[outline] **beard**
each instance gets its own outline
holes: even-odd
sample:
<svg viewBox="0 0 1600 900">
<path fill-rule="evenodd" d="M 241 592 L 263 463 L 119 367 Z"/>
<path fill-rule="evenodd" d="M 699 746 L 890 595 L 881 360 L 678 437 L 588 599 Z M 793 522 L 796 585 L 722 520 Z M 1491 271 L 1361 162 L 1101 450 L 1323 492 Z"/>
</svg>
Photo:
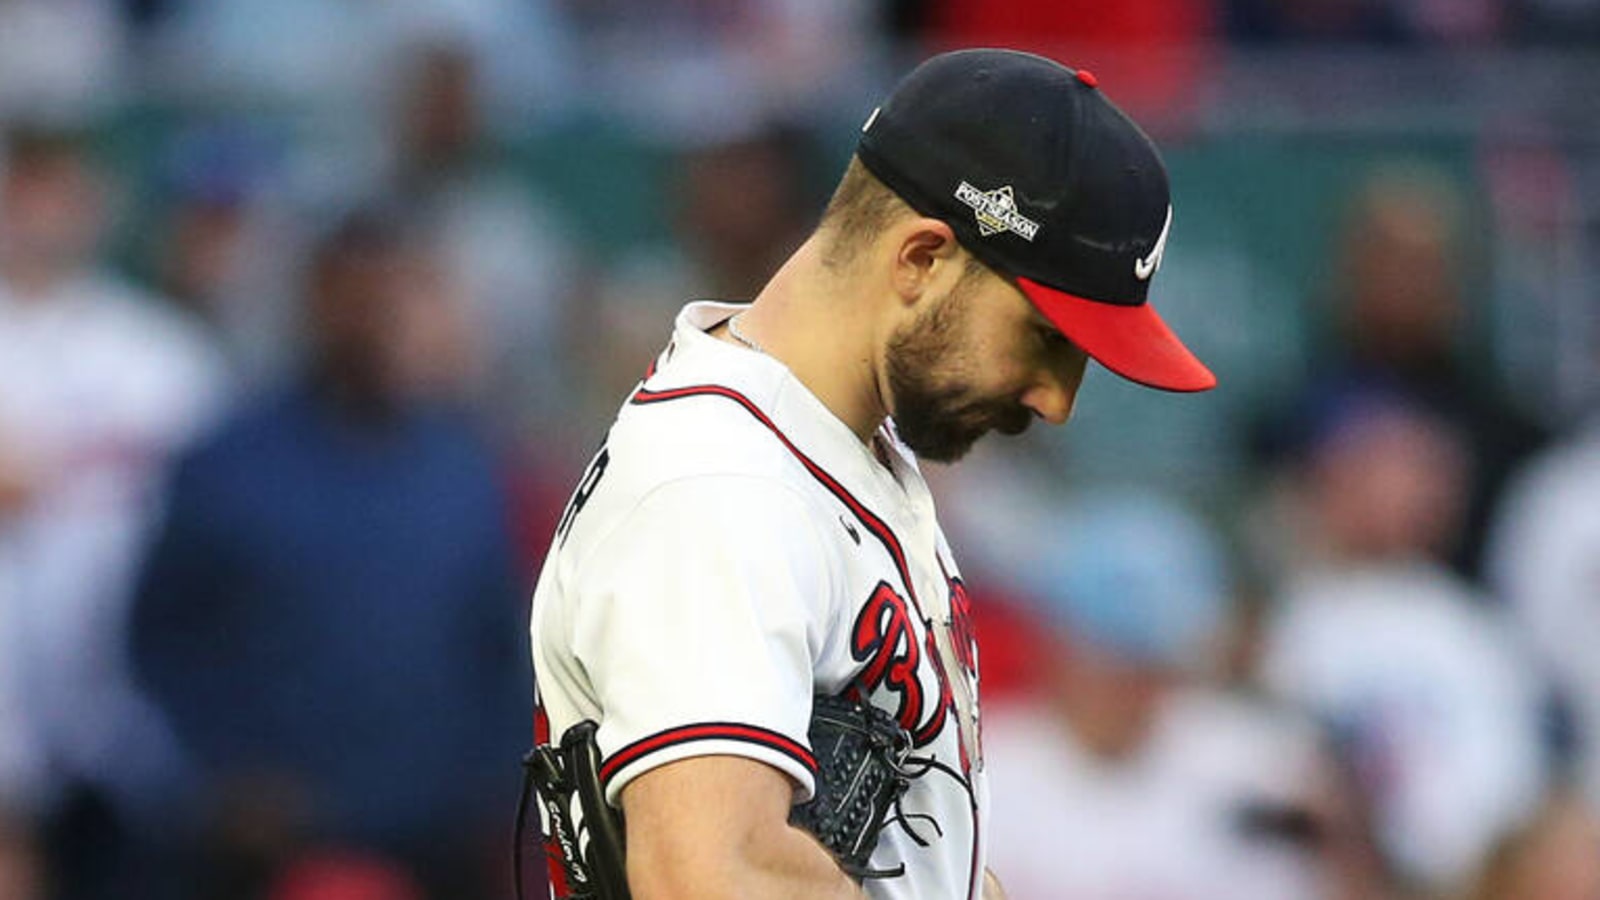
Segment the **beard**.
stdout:
<svg viewBox="0 0 1600 900">
<path fill-rule="evenodd" d="M 956 373 L 971 367 L 974 361 L 963 357 L 958 347 L 958 335 L 968 310 L 961 282 L 928 313 L 892 337 L 886 349 L 886 375 L 892 398 L 893 419 L 900 439 L 921 459 L 944 463 L 955 462 L 965 455 L 979 439 L 992 430 L 1010 435 L 1021 434 L 1032 423 L 1032 412 L 1013 399 L 979 399 Z"/>
</svg>

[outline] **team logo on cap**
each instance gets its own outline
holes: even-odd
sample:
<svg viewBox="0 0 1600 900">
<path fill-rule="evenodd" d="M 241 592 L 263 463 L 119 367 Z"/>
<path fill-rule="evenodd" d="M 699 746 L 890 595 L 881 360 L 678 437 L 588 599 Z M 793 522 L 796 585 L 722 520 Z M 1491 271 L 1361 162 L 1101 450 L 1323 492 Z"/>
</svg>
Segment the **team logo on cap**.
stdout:
<svg viewBox="0 0 1600 900">
<path fill-rule="evenodd" d="M 1010 232 L 1031 242 L 1039 228 L 1039 224 L 1017 211 L 1012 186 L 1007 185 L 985 193 L 963 180 L 955 192 L 955 198 L 974 209 L 981 235 L 986 237 L 997 233 Z"/>
</svg>

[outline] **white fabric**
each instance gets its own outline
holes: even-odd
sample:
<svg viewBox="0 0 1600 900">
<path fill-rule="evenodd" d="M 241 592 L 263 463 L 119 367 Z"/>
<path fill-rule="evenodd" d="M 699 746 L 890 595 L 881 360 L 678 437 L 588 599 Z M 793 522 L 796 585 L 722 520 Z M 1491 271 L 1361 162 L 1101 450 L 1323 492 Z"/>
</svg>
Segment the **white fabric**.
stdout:
<svg viewBox="0 0 1600 900">
<path fill-rule="evenodd" d="M 983 860 L 977 825 L 988 800 L 974 726 L 964 743 L 953 705 L 942 702 L 944 681 L 929 636 L 956 621 L 956 634 L 968 634 L 956 569 L 935 520 L 932 499 L 907 449 L 892 444 L 892 472 L 777 360 L 703 333 L 741 307 L 700 302 L 686 307 L 645 391 L 719 384 L 750 398 L 780 435 L 733 399 L 704 395 L 624 407 L 608 436 L 604 465 L 585 478 L 541 575 L 534 597 L 531 636 L 542 704 L 555 737 L 583 718 L 598 720 L 600 748 L 615 771 L 606 788 L 613 803 L 632 778 L 669 761 L 693 755 L 736 754 L 771 764 L 796 780 L 798 800 L 812 793 L 812 772 L 778 745 L 805 744 L 811 696 L 859 685 L 869 699 L 923 733 L 917 752 L 950 767 L 918 778 L 902 803 L 906 813 L 932 816 L 944 834 L 919 826 L 930 845 L 920 848 L 896 825 L 885 829 L 872 864 L 907 867 L 903 877 L 868 882 L 874 898 L 975 898 Z M 955 692 L 976 691 L 976 649 L 969 664 L 953 663 Z M 914 590 L 910 592 L 887 548 L 891 540 L 901 545 Z M 834 478 L 866 511 L 859 514 L 823 483 Z M 773 735 L 755 741 L 721 736 L 742 726 Z M 709 724 L 717 737 L 687 740 L 685 727 Z M 667 732 L 672 739 L 648 753 L 640 743 Z M 892 539 L 879 540 L 868 521 L 882 521 Z M 816 465 L 816 475 L 784 443 L 785 439 Z"/>
<path fill-rule="evenodd" d="M 1489 574 L 1539 657 L 1571 703 L 1584 750 L 1581 772 L 1594 805 L 1600 809 L 1600 653 L 1596 649 L 1596 636 L 1600 634 L 1600 427 L 1599 423 L 1534 460 L 1507 493 L 1489 551 Z"/>
<path fill-rule="evenodd" d="M 1538 732 L 1540 688 L 1531 668 L 1511 640 L 1508 629 L 1465 584 L 1440 567 L 1420 563 L 1361 569 L 1339 569 L 1303 577 L 1285 593 L 1285 607 L 1268 630 L 1262 674 L 1273 688 L 1319 715 L 1342 733 L 1358 775 L 1372 793 L 1380 841 L 1408 873 L 1440 888 L 1456 886 L 1471 875 L 1496 840 L 1532 810 L 1543 788 L 1543 762 Z"/>
<path fill-rule="evenodd" d="M 1164 702 L 1149 738 L 1127 760 L 1105 761 L 1087 752 L 1058 714 L 1040 702 L 995 705 L 987 718 L 985 735 L 993 795 L 990 863 L 1012 900 L 1312 900 L 1321 896 L 1315 861 L 1310 853 L 1283 840 L 1251 832 L 1244 824 L 1249 809 L 1305 810 L 1322 764 L 1313 730 L 1303 721 L 1209 690 L 1185 687 Z"/>
<path fill-rule="evenodd" d="M 124 669 L 124 629 L 128 589 L 154 514 L 158 479 L 168 455 L 192 436 L 218 400 L 224 368 L 192 325 L 116 281 L 88 276 L 65 284 L 49 295 L 20 300 L 0 285 L 0 449 L 29 472 L 37 491 L 20 514 L 0 514 L 0 592 L 9 651 L 0 662 L 19 689 L 25 723 L 0 722 L 0 745 L 32 731 L 44 748 L 8 751 L 19 758 L 47 749 L 58 769 L 78 777 L 112 776 L 137 770 L 139 747 L 129 731 L 139 714 Z"/>
</svg>

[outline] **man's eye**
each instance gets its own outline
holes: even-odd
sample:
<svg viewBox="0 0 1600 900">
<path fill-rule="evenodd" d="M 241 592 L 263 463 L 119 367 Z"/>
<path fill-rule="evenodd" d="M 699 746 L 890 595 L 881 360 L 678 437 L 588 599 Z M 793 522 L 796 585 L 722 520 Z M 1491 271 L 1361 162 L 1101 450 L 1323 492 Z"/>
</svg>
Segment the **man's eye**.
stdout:
<svg viewBox="0 0 1600 900">
<path fill-rule="evenodd" d="M 1065 355 L 1074 359 L 1085 354 L 1077 344 L 1058 330 L 1052 327 L 1043 332 L 1043 347 L 1046 352 L 1055 355 Z"/>
</svg>

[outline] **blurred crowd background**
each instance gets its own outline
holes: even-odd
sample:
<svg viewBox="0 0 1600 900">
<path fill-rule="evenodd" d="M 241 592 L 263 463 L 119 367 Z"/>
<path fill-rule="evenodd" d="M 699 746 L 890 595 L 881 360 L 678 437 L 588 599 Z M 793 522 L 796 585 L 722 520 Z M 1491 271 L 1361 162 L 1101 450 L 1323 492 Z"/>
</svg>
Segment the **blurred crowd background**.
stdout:
<svg viewBox="0 0 1600 900">
<path fill-rule="evenodd" d="M 1184 398 L 1143 391 L 1092 371 L 1071 426 L 984 446 L 965 464 L 933 475 L 975 598 L 986 688 L 984 747 L 995 790 L 991 861 L 1016 900 L 1243 898 L 1600 899 L 1600 128 L 1600 3 L 1595 0 L 73 0 L 0 0 L 0 900 L 469 900 L 509 896 L 510 819 L 529 725 L 525 603 L 555 517 L 587 455 L 689 297 L 749 298 L 812 225 L 867 113 L 896 77 L 933 50 L 966 45 L 1021 46 L 1087 69 L 1164 147 L 1177 207 L 1156 305 L 1222 379 L 1217 392 Z"/>
</svg>

